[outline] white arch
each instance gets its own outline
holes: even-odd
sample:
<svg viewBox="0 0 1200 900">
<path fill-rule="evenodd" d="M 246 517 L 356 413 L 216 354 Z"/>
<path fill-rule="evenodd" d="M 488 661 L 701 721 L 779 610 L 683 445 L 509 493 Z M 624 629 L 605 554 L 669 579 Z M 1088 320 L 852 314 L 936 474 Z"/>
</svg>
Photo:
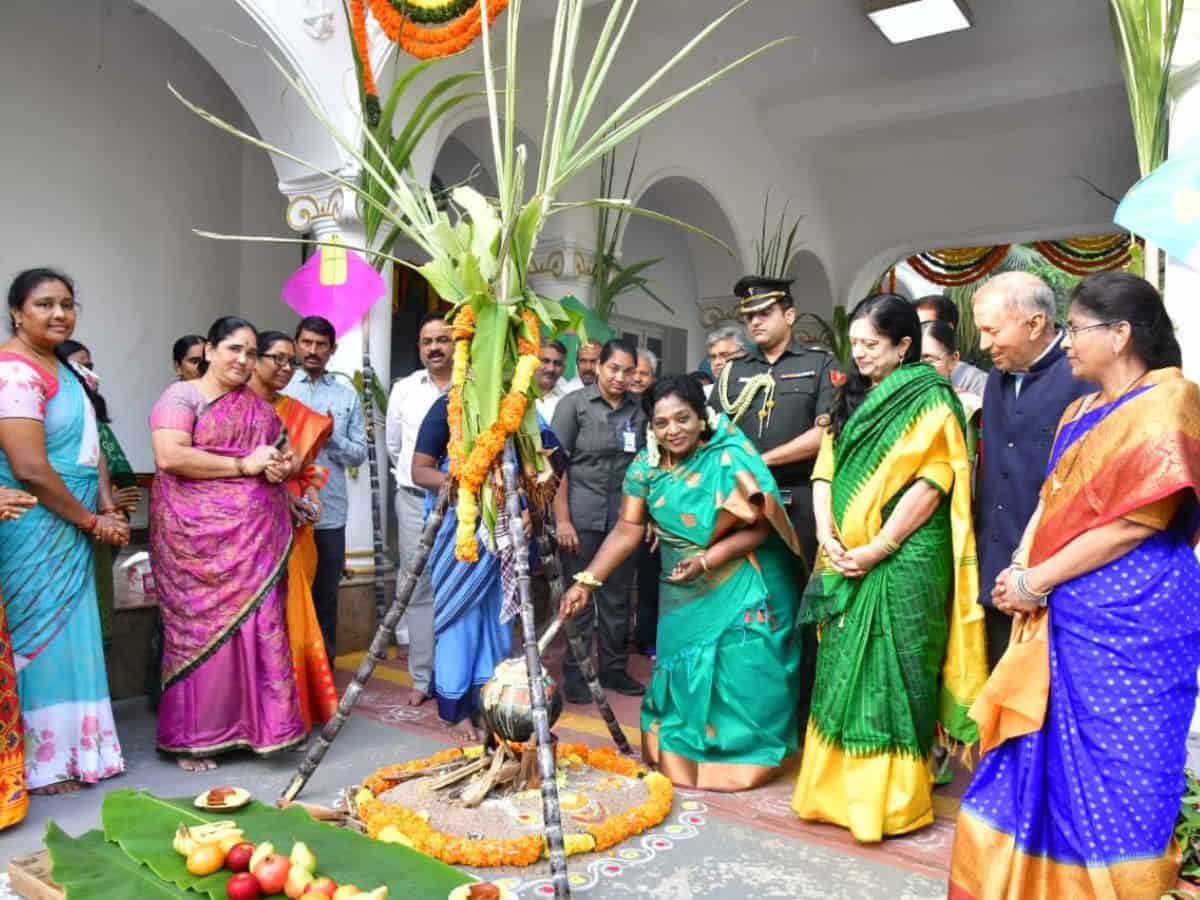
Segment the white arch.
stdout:
<svg viewBox="0 0 1200 900">
<path fill-rule="evenodd" d="M 322 37 L 307 32 L 303 11 L 285 0 L 239 0 L 235 3 L 195 3 L 190 0 L 146 0 L 141 4 L 189 43 L 221 76 L 244 109 L 262 139 L 330 170 L 345 166 L 349 157 L 338 147 L 270 63 L 268 52 L 284 63 L 316 99 L 325 114 L 344 134 L 357 135 L 359 118 L 349 38 L 344 17 L 339 13 L 330 16 Z M 280 182 L 294 181 L 308 174 L 306 169 L 288 161 L 271 157 Z M 175 85 L 185 97 L 188 85 Z"/>
<path fill-rule="evenodd" d="M 667 180 L 677 178 L 692 182 L 696 187 L 710 198 L 727 227 L 724 235 L 702 223 L 688 222 L 709 231 L 732 246 L 735 252 L 737 265 L 745 270 L 748 265 L 747 249 L 749 245 L 735 219 L 730 213 L 731 205 L 723 199 L 721 189 L 699 171 L 683 164 L 674 164 L 656 170 L 645 178 L 636 178 L 630 196 L 634 205 L 641 206 L 643 197 L 657 185 Z M 618 240 L 618 249 L 623 245 L 623 233 Z M 722 252 L 713 246 L 713 252 Z M 623 227 L 628 228 L 629 218 Z"/>
<path fill-rule="evenodd" d="M 882 273 L 895 264 L 918 252 L 946 247 L 965 246 L 985 246 L 1005 243 L 1012 244 L 1026 243 L 1039 240 L 1055 240 L 1086 235 L 1111 233 L 1117 229 L 1111 221 L 1092 221 L 1068 228 L 1056 227 L 1052 229 L 1034 226 L 975 234 L 962 234 L 918 241 L 914 240 L 875 253 L 859 266 L 849 283 L 849 289 L 842 299 L 849 305 L 865 296 Z"/>
<path fill-rule="evenodd" d="M 801 248 L 794 253 L 786 269 L 787 277 L 795 279 L 791 290 L 799 313 L 810 312 L 825 318 L 831 313 L 834 305 L 834 298 L 827 266 L 816 252 L 808 248 Z"/>
</svg>

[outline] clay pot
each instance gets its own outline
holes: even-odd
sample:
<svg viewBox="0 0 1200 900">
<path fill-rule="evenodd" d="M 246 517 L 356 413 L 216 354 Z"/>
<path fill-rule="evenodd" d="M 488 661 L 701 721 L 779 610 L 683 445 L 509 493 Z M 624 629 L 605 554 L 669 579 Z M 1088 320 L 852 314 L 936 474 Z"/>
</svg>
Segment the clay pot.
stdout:
<svg viewBox="0 0 1200 900">
<path fill-rule="evenodd" d="M 490 730 L 506 740 L 516 742 L 526 742 L 534 735 L 533 708 L 531 703 L 527 670 L 523 659 L 504 660 L 497 666 L 492 679 L 483 686 L 481 693 L 481 714 L 485 724 Z M 554 679 L 543 670 L 543 680 L 546 689 L 549 723 L 552 727 L 562 712 L 563 702 L 558 686 Z"/>
</svg>

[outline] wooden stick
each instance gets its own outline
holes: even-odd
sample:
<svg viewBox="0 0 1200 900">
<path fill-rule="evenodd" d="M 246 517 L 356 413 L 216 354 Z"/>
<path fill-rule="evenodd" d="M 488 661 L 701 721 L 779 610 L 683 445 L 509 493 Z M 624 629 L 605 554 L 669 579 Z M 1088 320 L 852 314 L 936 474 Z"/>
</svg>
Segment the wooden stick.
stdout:
<svg viewBox="0 0 1200 900">
<path fill-rule="evenodd" d="M 490 764 L 490 760 L 486 755 L 481 757 L 453 771 L 440 776 L 429 784 L 430 789 L 439 790 L 456 783 L 481 770 Z"/>
<path fill-rule="evenodd" d="M 540 775 L 544 825 L 549 852 L 551 873 L 556 900 L 567 900 L 570 895 L 565 844 L 557 786 L 555 753 L 549 724 L 546 693 L 541 656 L 537 645 L 535 616 L 530 586 L 530 568 L 528 547 L 517 486 L 518 461 L 515 443 L 511 438 L 506 442 L 502 467 L 509 531 L 515 557 L 521 620 Z"/>
<path fill-rule="evenodd" d="M 562 621 L 570 652 L 577 661 L 592 698 L 620 752 L 626 755 L 633 755 L 633 751 L 624 732 L 611 707 L 601 684 L 587 644 L 583 639 L 573 619 L 562 620 L 556 619 L 555 625 Z M 561 562 L 557 550 L 546 529 L 544 519 L 534 520 L 542 525 L 538 538 L 539 554 L 548 577 L 552 605 L 558 604 L 563 592 L 563 586 Z M 548 645 L 547 636 L 552 637 L 553 624 L 543 636 L 542 651 Z"/>
<path fill-rule="evenodd" d="M 416 585 L 424 569 L 442 523 L 449 499 L 451 482 L 448 478 L 440 490 L 436 503 L 427 520 L 418 546 L 399 582 L 396 596 L 376 631 L 367 655 L 360 664 L 351 683 L 341 698 L 335 715 L 324 727 L 309 749 L 296 774 L 281 796 L 288 801 L 295 800 L 314 773 L 343 727 L 377 665 L 386 658 L 386 653 L 396 625 L 406 610 Z"/>
<path fill-rule="evenodd" d="M 314 819 L 320 821 L 339 821 L 347 817 L 347 813 L 330 807 L 296 801 L 286 800 L 280 797 L 275 804 L 278 809 L 285 809 L 295 806 L 301 808 Z"/>
</svg>

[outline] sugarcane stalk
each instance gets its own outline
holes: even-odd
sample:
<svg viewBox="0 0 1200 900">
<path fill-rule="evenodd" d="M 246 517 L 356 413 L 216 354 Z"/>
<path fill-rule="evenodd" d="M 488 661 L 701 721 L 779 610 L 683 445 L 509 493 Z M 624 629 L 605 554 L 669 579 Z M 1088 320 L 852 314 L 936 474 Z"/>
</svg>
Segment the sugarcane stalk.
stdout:
<svg viewBox="0 0 1200 900">
<path fill-rule="evenodd" d="M 289 801 L 295 800 L 314 773 L 343 727 L 377 665 L 384 660 L 396 625 L 406 610 L 416 585 L 422 574 L 442 523 L 449 500 L 451 483 L 449 479 L 442 486 L 414 554 L 400 579 L 395 597 L 378 627 L 367 655 L 360 664 L 351 683 L 341 697 L 336 713 L 325 725 L 310 747 L 291 782 L 281 795 L 282 799 Z"/>
<path fill-rule="evenodd" d="M 561 620 L 569 649 L 577 661 L 592 698 L 620 752 L 626 755 L 633 755 L 633 750 L 608 701 L 586 643 L 580 634 L 577 625 L 573 619 Z M 538 541 L 539 555 L 548 578 L 552 605 L 558 604 L 563 592 L 562 569 L 556 546 L 549 535 L 544 518 L 537 517 L 533 519 L 536 528 L 539 524 Z"/>
<path fill-rule="evenodd" d="M 374 580 L 373 591 L 376 614 L 382 618 L 387 607 L 384 572 L 384 537 L 381 489 L 375 439 L 375 405 L 374 400 L 375 374 L 369 351 L 370 327 L 368 314 L 361 322 L 363 349 L 362 378 L 362 399 L 365 417 L 371 426 L 366 429 L 367 456 L 371 502 Z"/>
<path fill-rule="evenodd" d="M 543 807 L 543 819 L 550 859 L 551 876 L 556 900 L 566 900 L 570 895 L 565 847 L 556 777 L 556 763 L 549 722 L 541 656 L 537 642 L 535 618 L 530 585 L 530 561 L 517 484 L 518 461 L 515 441 L 510 438 L 505 444 L 502 471 L 508 517 L 509 537 L 513 545 L 527 670 L 541 784 L 540 788 Z"/>
</svg>

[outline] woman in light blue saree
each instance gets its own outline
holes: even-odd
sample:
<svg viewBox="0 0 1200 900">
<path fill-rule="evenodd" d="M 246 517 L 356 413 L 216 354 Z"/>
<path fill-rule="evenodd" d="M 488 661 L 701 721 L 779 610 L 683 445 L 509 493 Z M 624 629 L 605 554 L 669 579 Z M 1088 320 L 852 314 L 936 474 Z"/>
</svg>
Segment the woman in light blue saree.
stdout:
<svg viewBox="0 0 1200 900">
<path fill-rule="evenodd" d="M 83 372 L 72 369 L 55 355 L 55 349 L 72 334 L 76 316 L 73 287 L 65 275 L 41 268 L 20 273 L 8 293 L 14 337 L 0 347 L 0 486 L 25 490 L 37 497 L 39 504 L 17 520 L 0 522 L 0 580 L 11 637 L 25 737 L 26 782 L 32 793 L 63 793 L 124 771 L 113 719 L 101 642 L 91 538 L 115 545 L 128 542 L 128 525 L 113 507 L 99 443 L 96 418 L 82 384 Z"/>
</svg>

